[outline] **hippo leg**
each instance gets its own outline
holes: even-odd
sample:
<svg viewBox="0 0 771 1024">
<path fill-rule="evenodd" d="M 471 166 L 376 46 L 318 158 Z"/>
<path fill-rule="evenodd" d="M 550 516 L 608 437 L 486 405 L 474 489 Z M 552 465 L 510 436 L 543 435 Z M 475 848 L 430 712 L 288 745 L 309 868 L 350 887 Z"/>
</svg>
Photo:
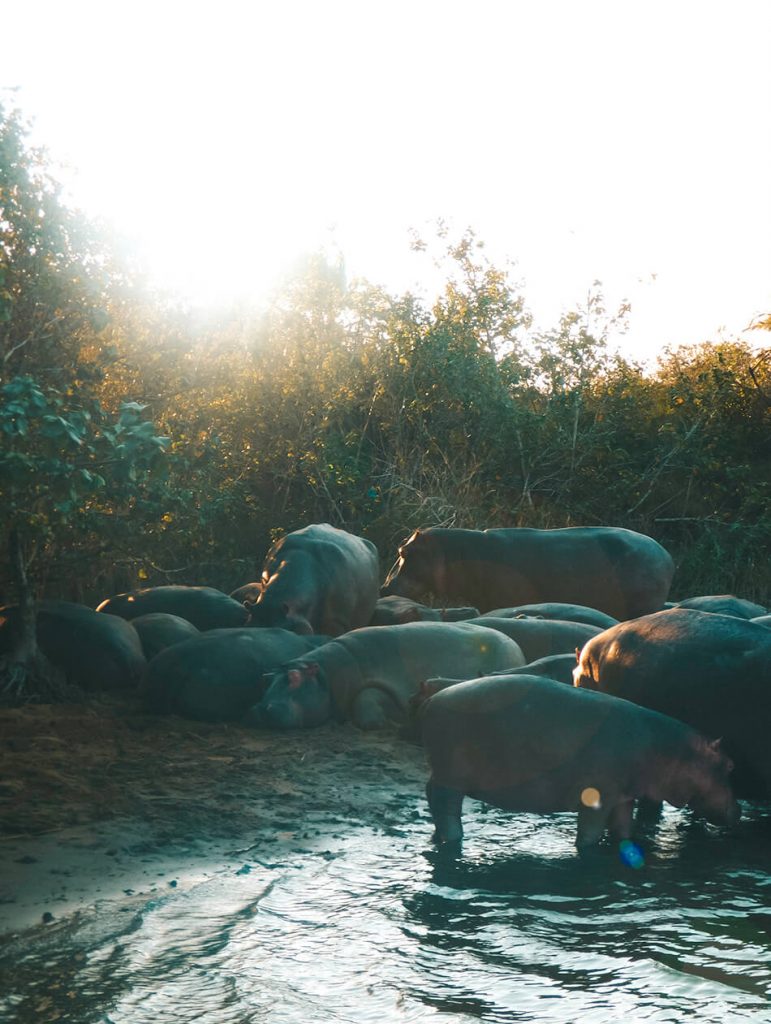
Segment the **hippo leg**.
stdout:
<svg viewBox="0 0 771 1024">
<path fill-rule="evenodd" d="M 388 723 L 388 718 L 385 711 L 382 693 L 374 688 L 369 688 L 361 691 L 357 696 L 351 709 L 351 719 L 357 727 L 363 730 L 383 729 Z"/>
<path fill-rule="evenodd" d="M 582 806 L 578 812 L 576 846 L 581 850 L 594 846 L 599 842 L 608 826 L 608 820 L 611 812 L 601 807 L 592 807 Z"/>
<path fill-rule="evenodd" d="M 637 800 L 636 824 L 644 827 L 654 825 L 660 820 L 663 812 L 663 802 L 644 797 Z"/>
<path fill-rule="evenodd" d="M 618 803 L 612 810 L 609 817 L 608 824 L 609 831 L 616 841 L 618 841 L 631 838 L 634 807 L 634 800 L 629 800 Z"/>
<path fill-rule="evenodd" d="M 463 834 L 461 819 L 463 796 L 462 792 L 437 785 L 430 778 L 425 789 L 431 814 L 435 824 L 435 831 L 433 837 L 433 841 L 439 844 L 461 841 Z"/>
</svg>

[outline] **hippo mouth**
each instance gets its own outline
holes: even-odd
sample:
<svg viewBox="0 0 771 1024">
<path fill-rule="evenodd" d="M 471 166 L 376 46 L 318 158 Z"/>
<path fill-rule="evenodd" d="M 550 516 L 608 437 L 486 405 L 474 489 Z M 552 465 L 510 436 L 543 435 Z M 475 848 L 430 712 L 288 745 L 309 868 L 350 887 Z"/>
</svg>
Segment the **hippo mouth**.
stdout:
<svg viewBox="0 0 771 1024">
<path fill-rule="evenodd" d="M 304 716 L 300 706 L 295 700 L 286 700 L 284 701 L 263 701 L 248 710 L 245 720 L 246 724 L 256 727 L 283 730 L 287 730 L 304 727 Z"/>
</svg>

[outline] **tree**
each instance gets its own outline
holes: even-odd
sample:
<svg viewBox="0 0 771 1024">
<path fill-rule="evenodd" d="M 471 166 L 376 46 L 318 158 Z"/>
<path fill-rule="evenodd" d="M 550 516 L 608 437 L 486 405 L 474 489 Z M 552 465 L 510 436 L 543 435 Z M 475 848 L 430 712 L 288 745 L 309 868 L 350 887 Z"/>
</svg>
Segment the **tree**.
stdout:
<svg viewBox="0 0 771 1024">
<path fill-rule="evenodd" d="M 105 326 L 110 278 L 108 256 L 86 223 L 62 201 L 59 188 L 46 169 L 43 155 L 26 145 L 26 127 L 18 111 L 0 104 L 0 439 L 0 480 L 2 487 L 2 529 L 10 579 L 20 610 L 16 643 L 0 662 L 0 699 L 12 702 L 53 697 L 61 684 L 36 647 L 34 596 L 44 568 L 47 572 L 55 558 L 115 534 L 138 503 L 141 489 L 162 464 L 161 455 L 168 444 L 142 416 L 143 406 L 124 401 L 112 416 L 99 401 L 99 390 L 116 355 L 99 338 Z"/>
</svg>

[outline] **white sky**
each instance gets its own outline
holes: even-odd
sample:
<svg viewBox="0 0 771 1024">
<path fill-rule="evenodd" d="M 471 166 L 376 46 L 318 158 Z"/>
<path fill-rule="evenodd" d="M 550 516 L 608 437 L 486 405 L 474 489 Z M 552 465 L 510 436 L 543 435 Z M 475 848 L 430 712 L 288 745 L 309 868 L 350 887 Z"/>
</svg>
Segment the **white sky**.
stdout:
<svg viewBox="0 0 771 1024">
<path fill-rule="evenodd" d="M 308 0 L 199 3 L 194 0 L 26 0 L 3 10 L 0 85 L 19 86 L 18 103 L 36 122 L 35 137 L 72 168 L 71 190 L 85 210 L 105 216 L 141 251 L 157 281 L 204 302 L 263 296 L 293 257 L 333 241 L 345 257 L 348 271 L 397 290 L 422 287 L 429 267 L 409 252 L 408 228 L 430 237 L 436 217 L 476 230 L 494 260 L 516 259 L 530 305 L 544 328 L 585 295 L 595 277 L 603 281 L 609 304 L 629 297 L 633 305 L 628 348 L 645 356 L 663 344 L 731 337 L 771 306 L 771 8 L 769 0 Z"/>
</svg>

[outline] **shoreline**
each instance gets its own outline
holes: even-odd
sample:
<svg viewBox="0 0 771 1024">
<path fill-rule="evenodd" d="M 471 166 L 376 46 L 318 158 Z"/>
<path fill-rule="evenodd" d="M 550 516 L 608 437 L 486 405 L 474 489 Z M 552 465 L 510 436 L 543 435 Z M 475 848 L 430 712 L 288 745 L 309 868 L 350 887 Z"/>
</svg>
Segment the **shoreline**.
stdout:
<svg viewBox="0 0 771 1024">
<path fill-rule="evenodd" d="M 424 750 L 390 732 L 364 733 L 349 725 L 328 725 L 312 730 L 276 734 L 228 723 L 203 723 L 170 716 L 147 715 L 132 695 L 89 701 L 79 705 L 38 705 L 0 711 L 0 937 L 3 941 L 23 930 L 54 923 L 105 902 L 168 895 L 220 871 L 237 870 L 263 846 L 267 858 L 334 839 L 360 822 L 381 829 L 401 822 L 422 804 L 426 773 Z"/>
</svg>

